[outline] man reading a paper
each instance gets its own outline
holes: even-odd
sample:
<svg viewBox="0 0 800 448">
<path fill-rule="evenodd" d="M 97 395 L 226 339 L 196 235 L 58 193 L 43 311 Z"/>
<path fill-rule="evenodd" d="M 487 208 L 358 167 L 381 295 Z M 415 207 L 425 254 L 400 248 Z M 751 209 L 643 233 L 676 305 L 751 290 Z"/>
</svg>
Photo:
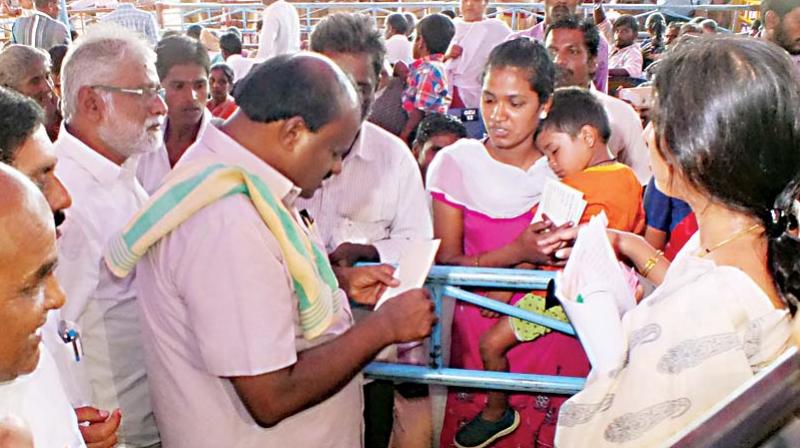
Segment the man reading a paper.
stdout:
<svg viewBox="0 0 800 448">
<path fill-rule="evenodd" d="M 221 128 L 210 127 L 184 156 L 168 179 L 110 248 L 106 261 L 114 273 L 123 274 L 143 255 L 137 270 L 140 285 L 144 342 L 155 411 L 165 446 L 208 447 L 234 446 L 349 447 L 362 446 L 360 370 L 386 345 L 425 338 L 434 320 L 433 307 L 424 290 L 416 289 L 395 297 L 366 319 L 354 325 L 342 286 L 353 299 L 363 296 L 363 290 L 377 291 L 381 283 L 397 284 L 379 274 L 363 276 L 361 268 L 333 269 L 318 239 L 293 206 L 298 196 L 310 197 L 326 176 L 340 172 L 343 155 L 351 146 L 362 120 L 357 91 L 340 68 L 324 56 L 299 53 L 277 56 L 255 67 L 237 86 L 234 93 L 239 109 Z"/>
</svg>

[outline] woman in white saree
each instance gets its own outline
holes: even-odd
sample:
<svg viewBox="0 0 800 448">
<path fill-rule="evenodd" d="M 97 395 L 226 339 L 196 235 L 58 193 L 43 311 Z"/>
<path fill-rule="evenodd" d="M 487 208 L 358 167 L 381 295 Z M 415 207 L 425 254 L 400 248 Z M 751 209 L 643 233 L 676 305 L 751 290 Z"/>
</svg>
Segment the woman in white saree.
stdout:
<svg viewBox="0 0 800 448">
<path fill-rule="evenodd" d="M 671 438 L 771 362 L 789 346 L 791 315 L 800 296 L 800 242 L 793 236 L 798 225 L 792 206 L 800 188 L 800 78 L 786 52 L 761 40 L 719 36 L 684 42 L 666 55 L 655 80 L 654 120 L 646 132 L 658 189 L 687 202 L 697 216 L 699 230 L 671 264 L 639 236 L 611 232 L 608 237 L 618 254 L 633 264 L 641 274 L 660 286 L 648 297 L 621 318 L 628 348 L 618 368 L 608 373 L 591 373 L 585 388 L 561 407 L 555 444 L 559 447 L 645 447 L 668 446 Z"/>
</svg>

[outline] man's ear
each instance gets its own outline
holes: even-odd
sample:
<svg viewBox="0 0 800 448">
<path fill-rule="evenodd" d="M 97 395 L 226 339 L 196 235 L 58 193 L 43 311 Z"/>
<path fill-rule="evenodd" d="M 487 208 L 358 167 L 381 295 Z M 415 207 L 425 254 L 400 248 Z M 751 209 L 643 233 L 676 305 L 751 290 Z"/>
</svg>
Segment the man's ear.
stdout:
<svg viewBox="0 0 800 448">
<path fill-rule="evenodd" d="M 299 148 L 310 132 L 304 119 L 299 116 L 295 116 L 288 119 L 284 120 L 280 127 L 278 137 L 282 147 L 287 151 L 293 153 Z"/>
<path fill-rule="evenodd" d="M 591 78 L 589 82 L 592 82 L 596 73 L 597 69 L 597 57 L 595 56 L 589 55 L 587 63 L 587 68 Z"/>
<path fill-rule="evenodd" d="M 77 97 L 77 110 L 81 116 L 85 117 L 92 122 L 98 123 L 102 121 L 108 110 L 106 102 L 98 89 L 88 86 L 84 86 L 79 89 Z"/>
<path fill-rule="evenodd" d="M 775 29 L 779 26 L 781 20 L 779 16 L 773 11 L 769 9 L 764 16 L 764 28 L 769 31 L 773 31 Z"/>
</svg>

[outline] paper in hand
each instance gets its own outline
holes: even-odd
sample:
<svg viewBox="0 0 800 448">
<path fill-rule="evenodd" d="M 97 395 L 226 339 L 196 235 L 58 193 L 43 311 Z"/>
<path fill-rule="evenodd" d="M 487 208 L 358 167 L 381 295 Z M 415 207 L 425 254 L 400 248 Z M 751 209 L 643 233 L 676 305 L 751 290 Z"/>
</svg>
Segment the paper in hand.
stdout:
<svg viewBox="0 0 800 448">
<path fill-rule="evenodd" d="M 543 215 L 546 215 L 557 227 L 569 222 L 578 224 L 588 203 L 583 199 L 583 193 L 563 183 L 553 179 L 547 179 L 544 189 L 543 194 L 532 223 L 543 221 Z"/>
<path fill-rule="evenodd" d="M 374 308 L 377 309 L 389 299 L 409 290 L 422 287 L 424 284 L 434 260 L 440 244 L 440 240 L 436 239 L 437 240 L 417 241 L 410 242 L 399 263 L 394 275 L 400 282 L 399 286 L 387 289 L 384 293 L 378 300 Z"/>
<path fill-rule="evenodd" d="M 557 274 L 556 294 L 578 335 L 594 370 L 601 373 L 616 369 L 625 352 L 625 341 L 620 316 L 636 305 L 633 293 L 611 246 L 606 233 L 607 220 L 604 213 L 590 219 L 589 223 L 580 229 L 575 243 L 565 269 Z"/>
</svg>

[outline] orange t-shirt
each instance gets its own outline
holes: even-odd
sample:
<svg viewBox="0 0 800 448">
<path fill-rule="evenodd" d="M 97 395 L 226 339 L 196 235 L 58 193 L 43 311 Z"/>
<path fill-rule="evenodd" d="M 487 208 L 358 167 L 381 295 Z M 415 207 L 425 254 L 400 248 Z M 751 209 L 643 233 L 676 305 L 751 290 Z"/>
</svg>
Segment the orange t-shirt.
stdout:
<svg viewBox="0 0 800 448">
<path fill-rule="evenodd" d="M 608 228 L 640 234 L 644 231 L 646 225 L 643 204 L 643 195 L 642 186 L 631 168 L 623 164 L 615 162 L 610 164 L 597 166 L 588 168 L 581 172 L 561 179 L 563 183 L 584 193 L 584 200 L 588 203 L 581 219 L 581 223 L 587 223 L 591 217 L 604 211 L 608 219 Z"/>
</svg>

